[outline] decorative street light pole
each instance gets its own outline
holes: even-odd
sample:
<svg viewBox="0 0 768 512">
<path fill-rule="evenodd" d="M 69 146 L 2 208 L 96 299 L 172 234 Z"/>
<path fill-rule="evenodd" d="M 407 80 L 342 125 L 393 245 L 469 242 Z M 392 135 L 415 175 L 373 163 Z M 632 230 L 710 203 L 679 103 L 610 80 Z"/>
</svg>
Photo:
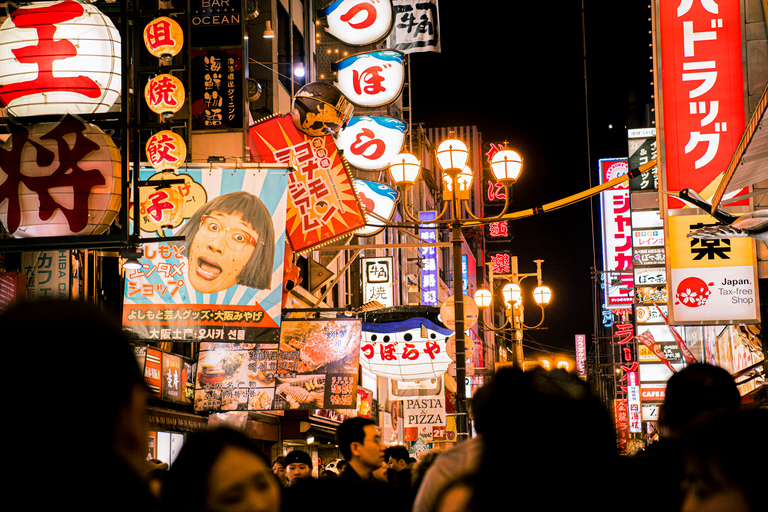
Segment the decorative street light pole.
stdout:
<svg viewBox="0 0 768 512">
<path fill-rule="evenodd" d="M 493 275 L 492 264 L 489 264 L 489 280 L 492 291 L 494 279 L 505 279 L 509 281 L 502 289 L 502 294 L 506 308 L 506 321 L 500 328 L 495 328 L 487 324 L 484 317 L 484 310 L 492 304 L 494 293 L 482 287 L 474 294 L 474 299 L 481 313 L 482 322 L 486 329 L 497 332 L 504 330 L 508 326 L 513 334 L 512 338 L 514 343 L 512 352 L 513 364 L 524 370 L 524 358 L 522 346 L 522 334 L 524 330 L 535 329 L 542 325 L 545 317 L 544 310 L 551 300 L 552 293 L 549 287 L 543 285 L 542 280 L 541 266 L 543 260 L 534 260 L 537 265 L 537 271 L 533 273 L 521 274 L 517 272 L 517 257 L 514 255 L 512 265 L 512 274 Z M 534 300 L 541 310 L 541 320 L 534 326 L 526 326 L 523 321 L 522 293 L 520 282 L 527 277 L 537 277 L 538 285 L 533 294 Z"/>
<path fill-rule="evenodd" d="M 469 155 L 467 147 L 462 141 L 450 138 L 441 142 L 436 151 L 437 163 L 443 171 L 443 180 L 447 189 L 443 196 L 444 205 L 442 210 L 433 222 L 437 222 L 444 218 L 451 203 L 451 216 L 449 222 L 452 235 L 451 239 L 453 254 L 453 285 L 455 328 L 457 390 L 456 395 L 456 416 L 457 442 L 468 439 L 469 431 L 465 385 L 466 371 L 464 304 L 461 280 L 462 270 L 462 226 L 465 221 L 472 220 L 476 222 L 491 222 L 500 219 L 506 212 L 510 202 L 506 198 L 502 212 L 494 217 L 484 218 L 475 216 L 471 211 L 468 204 L 462 209 L 462 202 L 468 202 L 473 175 L 471 169 L 466 165 Z M 398 186 L 404 189 L 404 211 L 413 222 L 421 222 L 408 210 L 407 191 L 413 185 L 418 177 L 421 167 L 419 160 L 411 154 L 403 153 L 393 158 L 389 167 L 392 178 Z M 491 161 L 491 168 L 498 182 L 502 183 L 506 192 L 505 197 L 509 197 L 509 187 L 515 183 L 521 172 L 523 162 L 521 157 L 515 152 L 506 148 L 505 142 L 505 149 L 496 153 Z M 467 214 L 468 218 L 463 218 L 463 213 Z"/>
</svg>

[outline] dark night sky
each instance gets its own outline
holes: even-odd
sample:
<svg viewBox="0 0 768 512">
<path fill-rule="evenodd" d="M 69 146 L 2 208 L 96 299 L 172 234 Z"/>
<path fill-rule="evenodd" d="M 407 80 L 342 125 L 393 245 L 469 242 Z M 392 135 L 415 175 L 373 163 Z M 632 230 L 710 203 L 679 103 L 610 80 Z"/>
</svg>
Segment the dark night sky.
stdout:
<svg viewBox="0 0 768 512">
<path fill-rule="evenodd" d="M 524 157 L 523 173 L 514 188 L 511 212 L 554 201 L 597 185 L 597 159 L 627 157 L 626 128 L 642 127 L 642 104 L 652 102 L 650 11 L 647 1 L 584 0 L 584 23 L 586 27 L 586 97 L 584 74 L 585 58 L 581 1 L 558 2 L 478 2 L 475 10 L 466 2 L 440 2 L 442 53 L 411 54 L 413 122 L 423 122 L 426 127 L 476 125 L 485 143 L 506 141 Z M 548 348 L 574 349 L 574 335 L 594 333 L 591 266 L 602 267 L 599 241 L 593 250 L 592 204 L 596 216 L 600 212 L 597 197 L 550 213 L 515 221 L 511 250 L 518 256 L 520 273 L 535 272 L 534 259 L 543 259 L 543 279 L 553 290 L 554 298 L 546 313 L 546 330 L 525 331 L 526 354 L 539 343 Z M 538 323 L 539 314 L 534 303 L 526 305 L 527 323 Z M 524 294 L 532 292 L 532 279 L 524 280 Z M 595 233 L 599 238 L 599 226 L 595 223 Z"/>
</svg>

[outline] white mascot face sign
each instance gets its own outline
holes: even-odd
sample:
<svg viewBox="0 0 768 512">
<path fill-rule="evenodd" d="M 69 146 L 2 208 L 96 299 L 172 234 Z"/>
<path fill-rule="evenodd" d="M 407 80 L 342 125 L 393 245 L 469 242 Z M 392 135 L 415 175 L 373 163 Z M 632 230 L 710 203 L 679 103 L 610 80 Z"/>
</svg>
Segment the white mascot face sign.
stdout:
<svg viewBox="0 0 768 512">
<path fill-rule="evenodd" d="M 338 148 L 343 151 L 346 159 L 352 166 L 366 170 L 384 170 L 390 162 L 402 149 L 405 137 L 406 124 L 402 121 L 394 118 L 375 116 L 355 116 L 348 123 L 346 127 L 342 129 L 336 141 Z"/>
<path fill-rule="evenodd" d="M 363 107 L 373 107 L 386 105 L 393 102 L 401 93 L 404 82 L 404 54 L 400 52 L 391 50 L 383 50 L 356 54 L 336 62 L 332 66 L 332 70 L 337 72 L 337 86 L 346 97 L 356 105 Z"/>
<path fill-rule="evenodd" d="M 394 20 L 392 3 L 388 0 L 336 0 L 320 11 L 320 17 L 325 18 L 327 25 L 326 31 L 334 37 L 347 44 L 355 46 L 368 45 L 379 41 L 390 33 Z"/>
</svg>

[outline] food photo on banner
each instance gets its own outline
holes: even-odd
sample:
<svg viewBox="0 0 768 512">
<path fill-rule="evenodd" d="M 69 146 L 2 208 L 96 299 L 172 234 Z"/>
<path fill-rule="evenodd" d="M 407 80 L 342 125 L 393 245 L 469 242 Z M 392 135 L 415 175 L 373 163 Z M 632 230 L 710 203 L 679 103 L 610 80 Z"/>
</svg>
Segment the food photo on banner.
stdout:
<svg viewBox="0 0 768 512">
<path fill-rule="evenodd" d="M 362 322 L 356 319 L 316 320 L 294 320 L 284 319 L 282 325 L 279 343 L 245 343 L 239 344 L 206 342 L 201 345 L 194 405 L 196 411 L 330 409 L 348 409 L 357 407 L 357 389 L 359 356 Z"/>
<path fill-rule="evenodd" d="M 200 169 L 188 168 L 177 174 L 157 173 L 152 169 L 142 169 L 140 179 L 151 182 L 155 178 L 173 177 L 184 181 L 160 190 L 175 189 L 180 200 L 169 199 L 172 195 L 159 195 L 150 190 L 139 198 L 141 236 L 148 238 L 157 234 L 186 237 L 185 241 L 144 244 L 140 268 L 126 271 L 123 317 L 123 326 L 143 340 L 240 342 L 278 339 L 282 298 L 285 239 L 285 215 L 287 203 L 288 169 Z M 162 213 L 175 209 L 183 212 L 169 216 Z"/>
</svg>

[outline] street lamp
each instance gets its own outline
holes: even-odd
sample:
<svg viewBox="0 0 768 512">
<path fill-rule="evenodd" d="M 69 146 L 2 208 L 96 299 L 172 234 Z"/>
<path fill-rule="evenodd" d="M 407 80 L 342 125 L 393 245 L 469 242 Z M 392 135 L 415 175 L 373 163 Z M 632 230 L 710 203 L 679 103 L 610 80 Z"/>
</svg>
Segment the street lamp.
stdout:
<svg viewBox="0 0 768 512">
<path fill-rule="evenodd" d="M 487 218 L 481 218 L 474 215 L 467 204 L 462 209 L 462 202 L 468 203 L 473 172 L 467 165 L 469 152 L 465 143 L 455 138 L 451 134 L 450 138 L 441 142 L 435 152 L 436 159 L 443 172 L 443 180 L 446 185 L 446 192 L 443 198 L 444 203 L 441 213 L 432 222 L 439 222 L 447 215 L 449 203 L 451 207 L 450 219 L 446 219 L 452 230 L 454 315 L 455 320 L 456 364 L 456 379 L 458 384 L 456 395 L 456 421 L 458 442 L 468 439 L 469 433 L 465 386 L 466 371 L 464 306 L 462 285 L 460 277 L 462 273 L 462 224 L 466 221 L 494 222 L 505 214 L 509 204 L 506 198 L 503 210 L 498 215 Z M 390 164 L 390 170 L 393 181 L 404 191 L 404 211 L 412 221 L 420 224 L 420 220 L 409 211 L 407 195 L 409 189 L 417 180 L 421 163 L 412 155 L 405 153 L 394 157 Z M 492 160 L 491 167 L 495 177 L 504 187 L 508 199 L 509 188 L 518 178 L 522 169 L 522 159 L 516 152 L 506 149 L 506 142 L 504 149 L 496 154 Z M 469 218 L 464 218 L 463 213 L 467 214 Z"/>
<path fill-rule="evenodd" d="M 494 275 L 492 267 L 489 262 L 489 280 L 492 290 L 494 279 L 506 279 L 511 281 L 504 285 L 501 291 L 506 310 L 506 319 L 503 325 L 498 328 L 486 324 L 484 313 L 485 309 L 491 305 L 493 300 L 493 293 L 485 288 L 481 288 L 475 293 L 474 298 L 480 310 L 483 325 L 486 329 L 497 332 L 509 328 L 512 333 L 512 338 L 515 342 L 515 346 L 512 352 L 513 364 L 523 367 L 522 332 L 526 330 L 539 328 L 544 322 L 545 314 L 544 310 L 551 300 L 552 292 L 550 288 L 542 284 L 541 265 L 544 260 L 535 260 L 538 270 L 534 273 L 520 274 L 517 270 L 517 256 L 512 256 L 512 274 Z M 525 325 L 523 321 L 522 290 L 519 283 L 527 277 L 537 277 L 538 285 L 533 292 L 534 300 L 541 310 L 541 319 L 538 324 L 531 326 Z"/>
</svg>

